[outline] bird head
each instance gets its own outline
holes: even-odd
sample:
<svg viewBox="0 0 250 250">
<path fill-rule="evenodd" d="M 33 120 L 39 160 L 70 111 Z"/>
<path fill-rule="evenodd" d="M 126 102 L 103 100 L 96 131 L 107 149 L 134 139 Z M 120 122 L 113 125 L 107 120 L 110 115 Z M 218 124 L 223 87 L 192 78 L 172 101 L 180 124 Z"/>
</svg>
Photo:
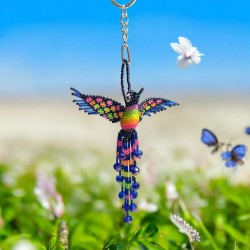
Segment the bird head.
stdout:
<svg viewBox="0 0 250 250">
<path fill-rule="evenodd" d="M 139 102 L 140 96 L 144 90 L 144 88 L 141 88 L 141 89 L 138 93 L 132 90 L 128 92 L 125 96 L 125 101 L 126 105 L 130 106 L 136 104 L 140 103 Z"/>
</svg>

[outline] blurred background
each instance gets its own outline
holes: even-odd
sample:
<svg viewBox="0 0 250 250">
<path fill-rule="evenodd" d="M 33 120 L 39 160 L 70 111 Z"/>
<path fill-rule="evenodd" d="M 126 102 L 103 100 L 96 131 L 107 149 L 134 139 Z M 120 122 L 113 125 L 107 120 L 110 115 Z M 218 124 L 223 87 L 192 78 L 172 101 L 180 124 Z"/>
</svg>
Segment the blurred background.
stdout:
<svg viewBox="0 0 250 250">
<path fill-rule="evenodd" d="M 112 164 L 114 160 L 116 135 L 119 130 L 119 124 L 111 124 L 99 117 L 88 117 L 73 104 L 69 88 L 73 86 L 86 94 L 97 94 L 112 97 L 122 102 L 120 87 L 120 68 L 121 64 L 120 49 L 122 44 L 120 19 L 121 11 L 108 0 L 92 1 L 50 1 L 46 0 L 35 2 L 30 0 L 18 1 L 0 0 L 0 110 L 1 117 L 0 128 L 0 162 L 10 164 L 17 173 L 23 170 L 38 158 L 41 162 L 38 168 L 52 169 L 59 165 L 72 173 L 77 165 L 81 168 L 101 165 L 103 172 L 113 180 Z M 250 144 L 250 138 L 244 135 L 244 128 L 249 125 L 250 57 L 249 43 L 250 37 L 250 1 L 229 1 L 161 1 L 138 0 L 129 10 L 129 37 L 128 42 L 131 52 L 131 80 L 134 89 L 146 88 L 142 98 L 161 96 L 179 102 L 180 106 L 172 108 L 151 118 L 144 118 L 138 129 L 141 140 L 141 149 L 145 152 L 142 163 L 144 178 L 159 178 L 162 171 L 170 172 L 202 165 L 207 171 L 225 173 L 219 154 L 211 158 L 210 150 L 200 143 L 200 132 L 203 127 L 207 127 L 216 133 L 220 139 L 226 142 Z M 176 53 L 170 48 L 169 43 L 178 41 L 178 36 L 187 37 L 205 55 L 199 65 L 193 65 L 183 71 L 176 66 Z M 247 161 L 242 171 L 235 175 L 240 179 L 248 178 L 249 164 Z"/>
<path fill-rule="evenodd" d="M 232 249 L 236 242 L 240 249 L 250 249 L 249 214 L 250 207 L 249 198 L 250 161 L 248 154 L 244 159 L 245 163 L 237 169 L 226 169 L 219 153 L 211 154 L 211 149 L 200 142 L 202 127 L 213 131 L 221 142 L 250 146 L 250 137 L 243 132 L 250 123 L 250 70 L 250 1 L 244 0 L 233 1 L 217 0 L 190 1 L 138 0 L 129 10 L 129 35 L 128 42 L 131 54 L 131 76 L 132 88 L 137 91 L 144 86 L 143 99 L 150 97 L 162 97 L 178 102 L 179 106 L 170 108 L 151 117 L 144 117 L 138 128 L 140 147 L 144 154 L 138 165 L 141 170 L 138 180 L 141 186 L 137 203 L 139 208 L 131 227 L 124 227 L 120 201 L 117 197 L 120 187 L 115 181 L 116 174 L 112 167 L 115 161 L 116 140 L 120 125 L 111 123 L 99 116 L 88 116 L 73 103 L 69 87 L 73 87 L 86 94 L 102 95 L 123 102 L 120 87 L 121 47 L 122 43 L 120 18 L 121 10 L 113 5 L 110 0 L 71 1 L 45 0 L 0 0 L 0 250 L 46 249 L 54 222 L 53 213 L 49 214 L 34 188 L 39 189 L 39 174 L 45 174 L 44 192 L 45 198 L 50 194 L 62 217 L 65 208 L 64 220 L 68 223 L 71 249 L 104 249 L 104 245 L 118 244 L 106 249 L 120 249 L 137 235 L 142 240 L 152 240 L 168 249 L 173 249 L 173 242 L 177 242 L 175 249 L 186 249 L 187 238 L 181 235 L 168 219 L 169 213 L 180 214 L 201 233 L 201 249 Z M 192 65 L 184 70 L 176 66 L 177 55 L 168 44 L 178 41 L 179 36 L 187 37 L 204 56 L 199 65 Z M 31 241 L 36 247 L 16 246 L 22 238 Z M 57 193 L 53 182 L 45 181 L 51 177 L 56 181 Z M 154 234 L 150 232 L 153 222 Z"/>
</svg>

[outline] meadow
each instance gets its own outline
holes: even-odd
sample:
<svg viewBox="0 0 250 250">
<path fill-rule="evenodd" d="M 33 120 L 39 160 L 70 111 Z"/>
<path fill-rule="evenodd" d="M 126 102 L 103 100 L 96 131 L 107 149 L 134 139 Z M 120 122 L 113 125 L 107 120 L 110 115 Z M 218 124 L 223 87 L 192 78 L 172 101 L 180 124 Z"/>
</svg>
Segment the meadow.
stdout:
<svg viewBox="0 0 250 250">
<path fill-rule="evenodd" d="M 145 117 L 138 128 L 140 147 L 144 154 L 138 164 L 142 170 L 137 180 L 141 183 L 137 200 L 138 211 L 133 214 L 133 222 L 129 225 L 123 223 L 122 201 L 118 199 L 119 186 L 115 179 L 116 173 L 113 168 L 117 134 L 120 128 L 118 124 L 112 124 L 98 116 L 89 116 L 77 110 L 70 95 L 66 100 L 57 100 L 48 98 L 33 100 L 29 98 L 10 101 L 2 100 L 0 107 L 1 118 L 0 129 L 0 250 L 64 249 L 95 250 L 100 249 L 121 250 L 130 249 L 153 250 L 160 249 L 245 250 L 250 249 L 250 181 L 250 168 L 249 155 L 245 159 L 245 164 L 235 169 L 229 169 L 225 167 L 219 153 L 211 154 L 211 149 L 200 142 L 201 128 L 208 128 L 215 132 L 220 140 L 234 144 L 250 145 L 250 137 L 244 134 L 245 127 L 250 125 L 249 114 L 250 100 L 244 94 L 236 96 L 198 96 L 168 97 L 179 102 L 180 106 L 171 108 L 150 118 Z M 58 195 L 63 198 L 58 208 L 60 213 L 55 213 L 51 206 L 46 209 L 42 204 L 35 190 L 39 173 L 53 179 L 56 189 L 53 206 L 57 201 Z M 175 225 L 169 219 L 169 214 L 177 214 L 200 233 L 200 242 L 195 242 L 191 245 L 187 235 L 180 233 Z"/>
</svg>

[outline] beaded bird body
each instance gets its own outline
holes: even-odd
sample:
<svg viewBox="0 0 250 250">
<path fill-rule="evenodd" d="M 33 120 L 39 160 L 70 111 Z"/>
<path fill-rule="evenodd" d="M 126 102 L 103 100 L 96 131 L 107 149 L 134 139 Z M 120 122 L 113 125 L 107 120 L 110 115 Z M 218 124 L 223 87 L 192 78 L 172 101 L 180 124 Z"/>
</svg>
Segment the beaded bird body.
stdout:
<svg viewBox="0 0 250 250">
<path fill-rule="evenodd" d="M 117 101 L 102 96 L 88 95 L 82 94 L 74 88 L 71 88 L 73 96 L 80 98 L 73 101 L 79 106 L 79 109 L 89 114 L 98 114 L 103 117 L 114 123 L 120 121 L 121 129 L 118 133 L 116 155 L 116 161 L 113 167 L 117 172 L 116 180 L 121 186 L 121 190 L 118 195 L 119 198 L 123 200 L 122 208 L 126 214 L 123 221 L 128 224 L 132 222 L 132 217 L 130 216 L 130 212 L 136 212 L 137 207 L 134 201 L 138 195 L 138 190 L 141 185 L 137 182 L 136 177 L 140 170 L 137 165 L 137 160 L 140 159 L 143 153 L 139 148 L 139 142 L 136 127 L 145 115 L 150 116 L 155 113 L 161 111 L 166 110 L 166 107 L 171 107 L 179 104 L 178 103 L 162 98 L 149 98 L 143 101 L 139 104 L 140 95 L 141 95 L 144 89 L 142 88 L 138 93 L 132 90 L 131 87 L 129 73 L 129 63 L 124 59 L 122 63 L 121 74 L 121 87 L 125 103 L 125 107 Z M 128 90 L 125 94 L 123 79 L 125 65 L 126 67 Z"/>
<path fill-rule="evenodd" d="M 121 126 L 123 130 L 136 129 L 137 126 L 139 122 L 139 117 L 138 104 L 133 104 L 135 105 L 127 106 L 124 108 L 124 112 L 121 119 Z"/>
</svg>

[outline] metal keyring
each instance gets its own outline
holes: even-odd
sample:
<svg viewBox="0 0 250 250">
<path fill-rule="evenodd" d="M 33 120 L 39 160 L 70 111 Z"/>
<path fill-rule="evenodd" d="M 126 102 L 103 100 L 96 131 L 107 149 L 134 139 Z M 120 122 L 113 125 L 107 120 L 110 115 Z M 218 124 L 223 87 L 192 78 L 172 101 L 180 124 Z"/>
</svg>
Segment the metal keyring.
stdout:
<svg viewBox="0 0 250 250">
<path fill-rule="evenodd" d="M 125 6 L 125 8 L 129 8 L 130 7 L 136 2 L 136 0 L 132 0 L 127 4 L 125 4 L 121 5 L 123 4 L 118 4 L 115 0 L 111 0 L 114 5 L 120 8 L 123 8 L 121 7 Z"/>
</svg>

